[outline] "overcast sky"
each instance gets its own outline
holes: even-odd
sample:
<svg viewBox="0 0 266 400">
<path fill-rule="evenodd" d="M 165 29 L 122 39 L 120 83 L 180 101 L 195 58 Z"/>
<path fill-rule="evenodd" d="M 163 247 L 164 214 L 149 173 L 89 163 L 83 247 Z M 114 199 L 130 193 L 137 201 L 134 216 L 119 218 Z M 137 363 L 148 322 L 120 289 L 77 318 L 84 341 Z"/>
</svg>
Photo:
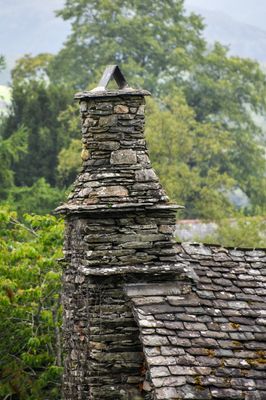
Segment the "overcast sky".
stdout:
<svg viewBox="0 0 266 400">
<path fill-rule="evenodd" d="M 68 24 L 64 22 L 61 18 L 56 18 L 54 14 L 54 10 L 59 9 L 63 6 L 65 0 L 0 0 L 0 53 L 6 54 L 5 48 L 10 53 L 20 53 L 31 52 L 36 53 L 37 49 L 41 51 L 58 51 L 67 33 Z"/>
<path fill-rule="evenodd" d="M 217 10 L 227 14 L 236 20 L 242 22 L 253 25 L 261 29 L 266 30 L 266 0 L 185 0 L 185 6 L 188 5 L 190 9 L 191 7 L 200 8 L 204 8 L 210 10 Z"/>
</svg>

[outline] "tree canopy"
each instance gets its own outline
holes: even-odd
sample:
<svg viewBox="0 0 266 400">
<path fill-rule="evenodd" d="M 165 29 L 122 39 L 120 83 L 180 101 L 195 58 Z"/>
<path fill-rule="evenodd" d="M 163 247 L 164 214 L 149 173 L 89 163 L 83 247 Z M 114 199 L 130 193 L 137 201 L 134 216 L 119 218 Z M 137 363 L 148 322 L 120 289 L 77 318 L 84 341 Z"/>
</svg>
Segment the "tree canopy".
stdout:
<svg viewBox="0 0 266 400">
<path fill-rule="evenodd" d="M 38 179 L 44 177 L 50 185 L 55 185 L 56 181 L 56 176 L 57 156 L 62 147 L 69 142 L 66 134 L 60 130 L 60 125 L 58 118 L 60 112 L 64 110 L 71 101 L 71 95 L 66 85 L 51 85 L 45 74 L 46 65 L 50 57 L 41 55 L 33 58 L 28 56 L 18 61 L 12 73 L 13 78 L 12 85 L 12 107 L 9 117 L 4 121 L 2 129 L 2 137 L 8 138 L 21 126 L 25 127 L 28 133 L 28 150 L 23 157 L 13 162 L 13 169 L 15 178 L 15 182 L 18 186 L 27 185 L 31 185 Z"/>
<path fill-rule="evenodd" d="M 232 144 L 229 132 L 221 128 L 219 124 L 205 122 L 201 123 L 196 120 L 194 110 L 188 106 L 182 93 L 177 91 L 163 100 L 164 109 L 155 100 L 148 101 L 148 114 L 146 131 L 153 165 L 159 174 L 162 183 L 170 197 L 181 205 L 185 205 L 183 216 L 190 218 L 199 218 L 212 219 L 231 214 L 233 208 L 222 194 L 221 188 L 232 188 L 237 182 L 222 168 L 228 161 L 228 150 Z"/>
<path fill-rule="evenodd" d="M 203 26 L 202 19 L 194 14 L 188 15 L 184 12 L 184 0 L 176 0 L 158 1 L 148 0 L 144 2 L 139 0 L 117 0 L 113 1 L 105 0 L 67 0 L 63 9 L 58 12 L 59 17 L 72 22 L 72 31 L 64 47 L 55 58 L 53 72 L 58 79 L 64 78 L 70 80 L 77 86 L 85 87 L 91 83 L 95 83 L 102 72 L 102 66 L 109 64 L 118 64 L 122 66 L 125 73 L 132 85 L 138 85 L 155 93 L 170 80 L 173 84 L 177 84 L 201 55 L 205 47 L 205 42 L 201 36 Z M 63 71 L 59 74 L 55 72 Z"/>
<path fill-rule="evenodd" d="M 0 399 L 36 400 L 55 399 L 60 399 L 60 385 L 59 378 L 62 368 L 61 327 L 60 282 L 61 269 L 55 260 L 61 255 L 63 225 L 55 217 L 47 216 L 42 217 L 25 215 L 23 221 L 19 220 L 16 213 L 2 207 L 0 211 L 0 329 L 1 333 L 0 350 L 1 355 L 0 374 Z"/>
</svg>

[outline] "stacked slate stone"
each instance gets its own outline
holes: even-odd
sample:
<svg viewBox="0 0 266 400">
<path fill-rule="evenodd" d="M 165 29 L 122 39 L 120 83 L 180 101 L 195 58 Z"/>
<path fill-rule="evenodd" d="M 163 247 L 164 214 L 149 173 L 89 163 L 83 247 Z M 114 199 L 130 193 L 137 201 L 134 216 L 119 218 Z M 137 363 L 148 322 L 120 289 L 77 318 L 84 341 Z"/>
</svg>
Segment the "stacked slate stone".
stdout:
<svg viewBox="0 0 266 400">
<path fill-rule="evenodd" d="M 177 258 L 173 236 L 177 206 L 170 204 L 151 166 L 144 137 L 144 97 L 149 92 L 127 88 L 115 91 L 105 90 L 80 93 L 75 97 L 80 100 L 83 141 L 84 148 L 82 152 L 83 168 L 75 183 L 67 203 L 59 207 L 56 212 L 66 214 L 65 257 L 64 261 L 63 288 L 65 353 L 65 369 L 63 387 L 63 399 L 68 400 L 112 400 L 143 398 L 143 386 L 146 370 L 138 328 L 133 316 L 129 300 L 123 289 L 125 283 L 159 280 L 158 275 L 184 274 L 183 262 L 176 264 Z"/>
<path fill-rule="evenodd" d="M 154 171 L 151 166 L 144 137 L 144 96 L 149 93 L 145 91 L 137 91 L 122 95 L 118 92 L 116 96 L 111 92 L 102 97 L 94 98 L 95 94 L 87 93 L 87 99 L 85 94 L 79 94 L 75 97 L 81 99 L 80 105 L 82 122 L 83 144 L 84 148 L 82 153 L 83 165 L 83 170 L 74 184 L 74 190 L 69 197 L 68 208 L 73 207 L 78 210 L 77 205 L 93 205 L 97 208 L 126 207 L 134 205 L 150 205 L 158 203 L 164 203 L 168 200 L 162 188 Z"/>
<path fill-rule="evenodd" d="M 177 244 L 179 261 L 186 260 L 193 264 L 198 279 L 193 282 L 182 281 L 172 282 L 162 277 L 161 283 L 131 284 L 127 286 L 127 293 L 133 302 L 134 314 L 139 324 L 145 357 L 150 375 L 149 383 L 144 384 L 153 394 L 155 399 L 160 400 L 192 399 L 199 400 L 217 399 L 224 400 L 266 400 L 266 392 L 266 249 L 228 249 L 213 245 Z"/>
</svg>

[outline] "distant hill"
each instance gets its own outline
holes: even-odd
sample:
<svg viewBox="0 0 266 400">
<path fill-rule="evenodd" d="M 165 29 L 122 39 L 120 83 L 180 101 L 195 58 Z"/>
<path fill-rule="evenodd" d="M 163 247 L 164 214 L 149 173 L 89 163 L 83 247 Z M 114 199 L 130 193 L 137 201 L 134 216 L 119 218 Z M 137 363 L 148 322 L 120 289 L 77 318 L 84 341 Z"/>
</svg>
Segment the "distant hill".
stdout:
<svg viewBox="0 0 266 400">
<path fill-rule="evenodd" d="M 44 52 L 53 53 L 57 53 L 60 49 L 67 36 L 70 31 L 70 24 L 55 16 L 54 11 L 62 8 L 65 2 L 64 0 L 0 0 L 0 16 L 1 20 L 0 39 L 0 54 L 5 56 L 7 63 L 7 69 L 0 73 L 0 84 L 7 84 L 10 79 L 10 71 L 13 67 L 16 59 L 20 58 L 25 54 L 31 54 L 36 55 Z"/>
<path fill-rule="evenodd" d="M 186 6 L 187 10 L 191 12 L 192 11 L 203 16 L 205 21 L 206 26 L 204 35 L 208 42 L 213 43 L 215 40 L 229 46 L 230 50 L 230 54 L 242 57 L 246 57 L 255 59 L 262 63 L 266 63 L 266 31 L 254 26 L 235 20 L 228 15 L 220 11 L 214 11 L 193 6 Z"/>
</svg>

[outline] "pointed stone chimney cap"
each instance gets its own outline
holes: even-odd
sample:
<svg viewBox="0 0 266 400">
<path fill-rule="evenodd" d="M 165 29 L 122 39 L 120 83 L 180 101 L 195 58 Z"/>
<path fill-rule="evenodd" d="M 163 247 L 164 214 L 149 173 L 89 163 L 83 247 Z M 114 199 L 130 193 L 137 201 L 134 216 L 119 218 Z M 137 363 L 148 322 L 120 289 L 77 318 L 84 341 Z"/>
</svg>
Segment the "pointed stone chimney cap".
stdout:
<svg viewBox="0 0 266 400">
<path fill-rule="evenodd" d="M 80 92 L 75 95 L 75 99 L 79 99 L 79 100 L 87 98 L 92 98 L 109 96 L 126 95 L 136 95 L 145 96 L 150 95 L 149 91 L 141 89 L 134 89 L 130 87 L 124 75 L 118 65 L 108 65 L 105 70 L 99 82 L 97 87 L 89 91 Z M 118 89 L 116 90 L 107 89 L 107 87 L 112 78 L 117 83 Z"/>
</svg>

